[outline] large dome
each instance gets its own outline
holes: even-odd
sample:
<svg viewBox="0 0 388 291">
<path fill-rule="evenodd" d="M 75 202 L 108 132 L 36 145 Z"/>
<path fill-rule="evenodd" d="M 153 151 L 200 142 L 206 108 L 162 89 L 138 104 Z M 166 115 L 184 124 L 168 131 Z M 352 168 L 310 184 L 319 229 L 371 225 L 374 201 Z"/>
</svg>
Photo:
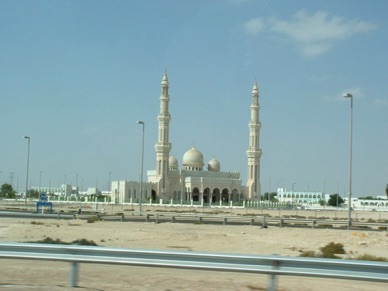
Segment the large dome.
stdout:
<svg viewBox="0 0 388 291">
<path fill-rule="evenodd" d="M 204 160 L 202 153 L 199 151 L 194 147 L 193 148 L 189 150 L 184 154 L 183 158 L 183 162 L 182 164 L 186 169 L 191 170 L 202 170 L 204 165 L 203 159 Z"/>
<path fill-rule="evenodd" d="M 208 166 L 208 170 L 211 171 L 219 172 L 220 170 L 220 165 L 219 161 L 213 158 L 213 159 L 209 161 Z"/>
<path fill-rule="evenodd" d="M 169 161 L 169 165 L 170 169 L 178 169 L 179 165 L 178 166 L 178 161 L 174 156 L 170 156 Z"/>
</svg>

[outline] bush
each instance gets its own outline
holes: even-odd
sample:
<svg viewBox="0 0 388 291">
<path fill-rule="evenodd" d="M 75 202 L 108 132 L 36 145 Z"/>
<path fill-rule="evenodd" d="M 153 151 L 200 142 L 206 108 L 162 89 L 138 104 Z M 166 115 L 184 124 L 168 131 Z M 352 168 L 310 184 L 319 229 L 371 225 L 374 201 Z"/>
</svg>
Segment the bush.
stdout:
<svg viewBox="0 0 388 291">
<path fill-rule="evenodd" d="M 78 239 L 71 242 L 70 243 L 62 241 L 63 240 L 57 239 L 53 239 L 49 237 L 47 237 L 42 240 L 36 241 L 35 242 L 31 241 L 28 243 L 34 243 L 53 244 L 58 244 L 71 245 L 69 244 L 84 245 L 97 246 L 97 244 L 92 240 L 82 239 Z"/>
<path fill-rule="evenodd" d="M 91 217 L 87 219 L 87 223 L 93 223 L 97 221 L 101 221 L 101 217 L 97 216 L 92 216 L 94 217 Z"/>
<path fill-rule="evenodd" d="M 315 227 L 320 228 L 333 228 L 333 225 L 329 224 L 319 224 Z"/>
<path fill-rule="evenodd" d="M 31 224 L 36 225 L 44 225 L 44 223 L 39 221 L 31 221 Z"/>
<path fill-rule="evenodd" d="M 374 261 L 380 261 L 384 262 L 388 261 L 388 259 L 383 257 L 378 257 L 373 255 L 363 254 L 364 255 L 360 255 L 354 258 L 357 260 L 361 260 Z"/>
<path fill-rule="evenodd" d="M 302 257 L 316 257 L 316 255 L 314 251 L 304 251 L 302 252 L 301 252 L 299 256 Z"/>
<path fill-rule="evenodd" d="M 331 242 L 325 246 L 320 248 L 324 258 L 339 258 L 341 257 L 334 255 L 337 254 L 345 254 L 344 246 L 342 244 L 338 243 Z"/>
</svg>

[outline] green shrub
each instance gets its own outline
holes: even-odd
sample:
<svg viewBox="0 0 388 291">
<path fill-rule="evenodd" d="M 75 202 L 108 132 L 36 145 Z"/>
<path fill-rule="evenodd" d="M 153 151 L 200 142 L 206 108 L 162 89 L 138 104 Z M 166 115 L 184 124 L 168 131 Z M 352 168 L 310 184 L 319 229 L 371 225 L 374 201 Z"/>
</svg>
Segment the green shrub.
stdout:
<svg viewBox="0 0 388 291">
<path fill-rule="evenodd" d="M 315 227 L 320 228 L 333 228 L 333 225 L 329 224 L 319 224 Z"/>
<path fill-rule="evenodd" d="M 78 239 L 73 241 L 69 244 L 84 245 L 97 246 L 97 244 L 92 240 L 82 239 Z"/>
<path fill-rule="evenodd" d="M 31 224 L 36 225 L 44 225 L 44 222 L 36 221 L 31 221 Z"/>
<path fill-rule="evenodd" d="M 47 237 L 42 240 L 36 241 L 35 242 L 31 241 L 28 243 L 34 243 L 53 244 L 61 244 L 68 245 L 72 244 L 81 245 L 86 245 L 97 246 L 97 244 L 92 240 L 82 239 L 78 239 L 71 242 L 65 242 L 59 239 L 53 239 L 49 237 Z"/>
<path fill-rule="evenodd" d="M 331 242 L 325 246 L 320 248 L 321 251 L 324 258 L 339 258 L 341 257 L 334 255 L 337 254 L 345 254 L 344 246 L 340 243 L 337 243 Z"/>
<path fill-rule="evenodd" d="M 301 252 L 299 256 L 302 257 L 316 257 L 316 255 L 314 251 L 304 251 L 302 252 Z"/>
<path fill-rule="evenodd" d="M 354 258 L 357 260 L 361 260 L 372 261 L 380 261 L 384 262 L 388 261 L 388 259 L 383 257 L 378 257 L 373 255 L 363 254 L 364 255 L 360 255 Z"/>
<path fill-rule="evenodd" d="M 101 217 L 97 216 L 93 216 L 87 219 L 87 223 L 93 223 L 97 221 L 101 221 Z"/>
</svg>

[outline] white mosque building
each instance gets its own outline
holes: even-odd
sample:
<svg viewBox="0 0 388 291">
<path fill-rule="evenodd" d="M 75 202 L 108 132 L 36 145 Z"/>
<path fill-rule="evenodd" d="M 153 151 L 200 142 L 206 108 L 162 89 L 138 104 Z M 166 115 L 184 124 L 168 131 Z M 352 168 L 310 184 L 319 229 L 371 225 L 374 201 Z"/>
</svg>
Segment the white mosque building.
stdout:
<svg viewBox="0 0 388 291">
<path fill-rule="evenodd" d="M 158 121 L 158 139 L 155 145 L 156 155 L 156 169 L 147 171 L 147 182 L 141 183 L 137 181 L 113 181 L 111 187 L 111 201 L 115 203 L 137 203 L 142 196 L 144 201 L 161 199 L 167 201 L 172 201 L 176 204 L 199 203 L 205 204 L 239 202 L 243 200 L 258 200 L 261 194 L 260 177 L 260 160 L 262 152 L 259 145 L 261 124 L 259 118 L 259 92 L 256 80 L 254 83 L 252 93 L 252 100 L 250 108 L 251 114 L 249 125 L 249 146 L 246 152 L 248 160 L 248 172 L 246 185 L 243 186 L 239 172 L 222 171 L 220 162 L 213 158 L 205 166 L 203 154 L 194 146 L 183 155 L 182 163 L 180 166 L 177 158 L 169 154 L 172 148 L 169 138 L 169 129 L 171 117 L 169 110 L 169 83 L 167 74 L 165 71 L 161 84 L 160 111 L 157 117 Z"/>
</svg>

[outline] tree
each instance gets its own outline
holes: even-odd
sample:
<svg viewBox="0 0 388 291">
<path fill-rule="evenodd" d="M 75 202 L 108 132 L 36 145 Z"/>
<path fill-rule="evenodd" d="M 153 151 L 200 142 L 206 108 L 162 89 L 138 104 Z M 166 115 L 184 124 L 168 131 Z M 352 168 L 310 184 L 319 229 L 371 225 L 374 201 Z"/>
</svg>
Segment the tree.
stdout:
<svg viewBox="0 0 388 291">
<path fill-rule="evenodd" d="M 264 200 L 269 200 L 273 202 L 276 202 L 277 201 L 275 197 L 276 195 L 277 197 L 277 192 L 270 192 L 272 193 L 265 192 L 263 196 Z"/>
<path fill-rule="evenodd" d="M 15 198 L 16 194 L 16 191 L 14 191 L 12 185 L 10 184 L 5 183 L 1 186 L 0 197 L 9 198 Z"/>
<path fill-rule="evenodd" d="M 388 183 L 385 189 L 386 195 L 388 199 Z"/>
<path fill-rule="evenodd" d="M 31 189 L 27 191 L 27 197 L 30 198 L 40 198 L 40 194 L 39 191 Z"/>
<path fill-rule="evenodd" d="M 341 205 L 344 201 L 339 195 L 340 194 L 333 194 L 329 196 L 329 199 L 327 205 L 332 206 L 337 206 Z"/>
</svg>

